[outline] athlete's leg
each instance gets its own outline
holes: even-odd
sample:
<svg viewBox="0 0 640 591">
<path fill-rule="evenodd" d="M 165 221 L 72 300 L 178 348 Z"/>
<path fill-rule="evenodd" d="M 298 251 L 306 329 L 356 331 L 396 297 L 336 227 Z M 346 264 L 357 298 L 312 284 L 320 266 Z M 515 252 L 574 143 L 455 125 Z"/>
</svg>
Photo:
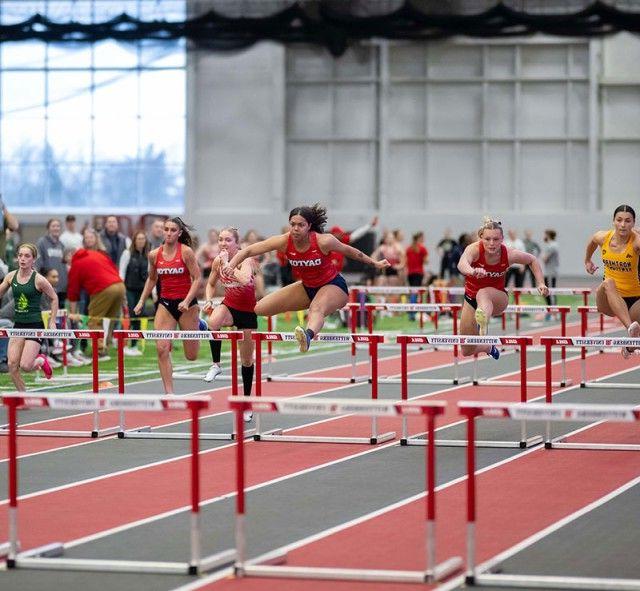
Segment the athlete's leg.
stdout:
<svg viewBox="0 0 640 591">
<path fill-rule="evenodd" d="M 171 341 L 165 340 L 158 340 L 156 344 L 158 356 L 158 362 L 160 373 L 164 388 L 165 394 L 173 394 L 172 366 L 171 359 Z M 165 307 L 160 303 L 157 308 L 154 320 L 154 330 L 175 330 L 177 322 Z"/>
<path fill-rule="evenodd" d="M 608 316 L 613 316 L 619 319 L 627 329 L 632 321 L 625 302 L 618 292 L 615 283 L 613 279 L 605 279 L 596 290 L 596 303 L 598 311 Z"/>
<path fill-rule="evenodd" d="M 251 337 L 253 330 L 251 329 L 243 329 L 243 341 L 240 342 L 240 351 L 241 367 L 243 387 L 243 392 L 246 396 L 251 395 L 251 393 L 254 371 L 254 355 L 255 343 Z"/>
<path fill-rule="evenodd" d="M 326 317 L 344 307 L 348 301 L 348 295 L 339 287 L 333 284 L 329 284 L 321 287 L 310 304 L 308 313 L 307 328 L 317 334 L 322 328 Z"/>
<path fill-rule="evenodd" d="M 30 372 L 41 367 L 42 365 L 42 358 L 38 358 L 40 351 L 40 343 L 32 340 L 26 340 L 22 352 L 20 359 L 20 369 L 25 372 Z"/>
<path fill-rule="evenodd" d="M 480 334 L 486 334 L 486 330 L 489 320 L 493 316 L 497 316 L 501 314 L 508 305 L 508 297 L 505 292 L 491 287 L 487 287 L 479 290 L 476 296 L 476 300 L 478 304 L 475 315 L 476 322 L 480 327 Z"/>
<path fill-rule="evenodd" d="M 233 322 L 233 318 L 226 305 L 220 304 L 213 310 L 208 319 L 208 326 L 210 330 L 217 331 L 224 326 L 232 326 Z M 222 342 L 219 340 L 209 340 L 212 359 L 212 364 L 204 377 L 204 381 L 209 382 L 213 381 L 221 372 L 220 366 Z"/>
<path fill-rule="evenodd" d="M 20 362 L 25 342 L 25 338 L 12 337 L 9 341 L 7 353 L 8 365 L 9 373 L 17 391 L 20 392 L 25 392 L 25 385 L 20 373 Z"/>
<path fill-rule="evenodd" d="M 306 309 L 310 303 L 309 298 L 301 282 L 298 281 L 271 293 L 260 300 L 257 304 L 254 310 L 257 315 L 266 316 L 272 316 L 282 312 L 302 310 Z"/>
<path fill-rule="evenodd" d="M 463 305 L 460 324 L 460 334 L 465 335 L 478 335 L 478 326 L 475 317 L 475 310 L 466 300 Z M 491 346 L 487 345 L 476 346 L 468 345 L 461 345 L 461 354 L 466 357 L 480 352 L 489 353 Z"/>
<path fill-rule="evenodd" d="M 199 330 L 199 307 L 194 305 L 180 315 L 178 323 L 181 330 Z M 200 346 L 200 340 L 183 340 L 183 349 L 185 358 L 190 361 L 197 359 Z"/>
</svg>

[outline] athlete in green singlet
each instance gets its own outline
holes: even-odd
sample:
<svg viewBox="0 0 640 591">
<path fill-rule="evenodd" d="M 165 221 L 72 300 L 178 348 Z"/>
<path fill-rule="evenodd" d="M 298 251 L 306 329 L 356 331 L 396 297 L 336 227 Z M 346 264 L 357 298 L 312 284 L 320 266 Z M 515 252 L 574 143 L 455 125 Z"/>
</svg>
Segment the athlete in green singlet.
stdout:
<svg viewBox="0 0 640 591">
<path fill-rule="evenodd" d="M 33 244 L 25 243 L 18 247 L 18 269 L 7 274 L 0 285 L 0 299 L 11 288 L 13 293 L 15 309 L 14 316 L 14 329 L 44 329 L 40 307 L 42 293 L 46 294 L 51 299 L 51 313 L 49 323 L 49 328 L 56 329 L 55 319 L 57 315 L 58 305 L 58 299 L 54 289 L 47 279 L 33 269 L 38 250 Z M 52 371 L 45 355 L 39 353 L 42 339 L 35 337 L 10 337 L 8 349 L 8 360 L 9 372 L 17 391 L 21 392 L 25 391 L 25 385 L 19 370 L 27 372 L 42 369 L 47 379 L 51 379 Z"/>
</svg>

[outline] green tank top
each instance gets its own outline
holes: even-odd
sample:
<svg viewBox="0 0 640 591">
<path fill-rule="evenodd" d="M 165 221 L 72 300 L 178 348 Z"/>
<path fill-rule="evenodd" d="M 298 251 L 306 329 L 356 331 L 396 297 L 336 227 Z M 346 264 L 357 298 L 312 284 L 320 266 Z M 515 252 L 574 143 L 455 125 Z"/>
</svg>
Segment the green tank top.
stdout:
<svg viewBox="0 0 640 591">
<path fill-rule="evenodd" d="M 18 271 L 16 271 L 12 279 L 11 284 L 15 306 L 14 323 L 30 323 L 41 322 L 42 319 L 40 307 L 42 293 L 36 289 L 35 280 L 37 272 L 33 271 L 29 279 L 25 284 L 21 284 L 17 281 Z"/>
</svg>

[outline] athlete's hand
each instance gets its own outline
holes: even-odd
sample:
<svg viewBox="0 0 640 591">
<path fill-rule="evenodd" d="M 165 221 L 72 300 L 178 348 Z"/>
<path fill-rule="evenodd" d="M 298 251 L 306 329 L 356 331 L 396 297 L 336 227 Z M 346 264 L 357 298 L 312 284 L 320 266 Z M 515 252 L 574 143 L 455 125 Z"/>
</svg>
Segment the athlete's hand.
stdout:
<svg viewBox="0 0 640 591">
<path fill-rule="evenodd" d="M 56 322 L 55 318 L 51 318 L 48 323 L 48 328 L 52 330 L 56 330 L 57 328 Z"/>
<path fill-rule="evenodd" d="M 214 304 L 212 300 L 208 299 L 209 300 L 206 300 L 203 307 L 203 311 L 206 313 L 210 313 L 213 309 L 214 308 Z"/>
<path fill-rule="evenodd" d="M 220 271 L 221 276 L 228 281 L 233 281 L 235 278 L 235 267 L 231 267 L 228 263 L 221 266 Z"/>
<path fill-rule="evenodd" d="M 475 267 L 473 270 L 472 276 L 476 278 L 485 278 L 487 275 L 487 270 L 481 267 Z"/>
<path fill-rule="evenodd" d="M 381 270 L 385 268 L 392 266 L 386 258 L 379 261 L 374 261 L 374 265 L 376 269 Z"/>
<path fill-rule="evenodd" d="M 594 264 L 590 259 L 589 261 L 585 263 L 585 268 L 587 272 L 588 273 L 592 275 L 596 272 L 599 267 Z"/>
<path fill-rule="evenodd" d="M 537 285 L 537 288 L 539 295 L 544 296 L 548 296 L 549 294 L 549 289 L 544 283 Z"/>
<path fill-rule="evenodd" d="M 140 315 L 143 309 L 144 305 L 143 303 L 139 302 L 138 302 L 134 308 L 133 310 L 135 315 L 138 316 Z"/>
<path fill-rule="evenodd" d="M 182 300 L 178 305 L 177 307 L 178 311 L 182 312 L 186 312 L 188 310 L 189 306 L 189 302 L 186 300 Z"/>
</svg>

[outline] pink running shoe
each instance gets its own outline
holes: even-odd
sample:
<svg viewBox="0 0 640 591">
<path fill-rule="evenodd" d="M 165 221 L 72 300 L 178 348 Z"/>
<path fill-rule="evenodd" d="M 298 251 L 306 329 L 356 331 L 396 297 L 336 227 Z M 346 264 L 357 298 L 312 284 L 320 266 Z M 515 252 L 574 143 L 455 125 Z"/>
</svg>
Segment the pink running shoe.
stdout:
<svg viewBox="0 0 640 591">
<path fill-rule="evenodd" d="M 46 356 L 42 354 L 40 354 L 36 357 L 42 359 L 42 363 L 41 368 L 43 372 L 46 379 L 51 379 L 52 377 L 52 369 Z"/>
</svg>

